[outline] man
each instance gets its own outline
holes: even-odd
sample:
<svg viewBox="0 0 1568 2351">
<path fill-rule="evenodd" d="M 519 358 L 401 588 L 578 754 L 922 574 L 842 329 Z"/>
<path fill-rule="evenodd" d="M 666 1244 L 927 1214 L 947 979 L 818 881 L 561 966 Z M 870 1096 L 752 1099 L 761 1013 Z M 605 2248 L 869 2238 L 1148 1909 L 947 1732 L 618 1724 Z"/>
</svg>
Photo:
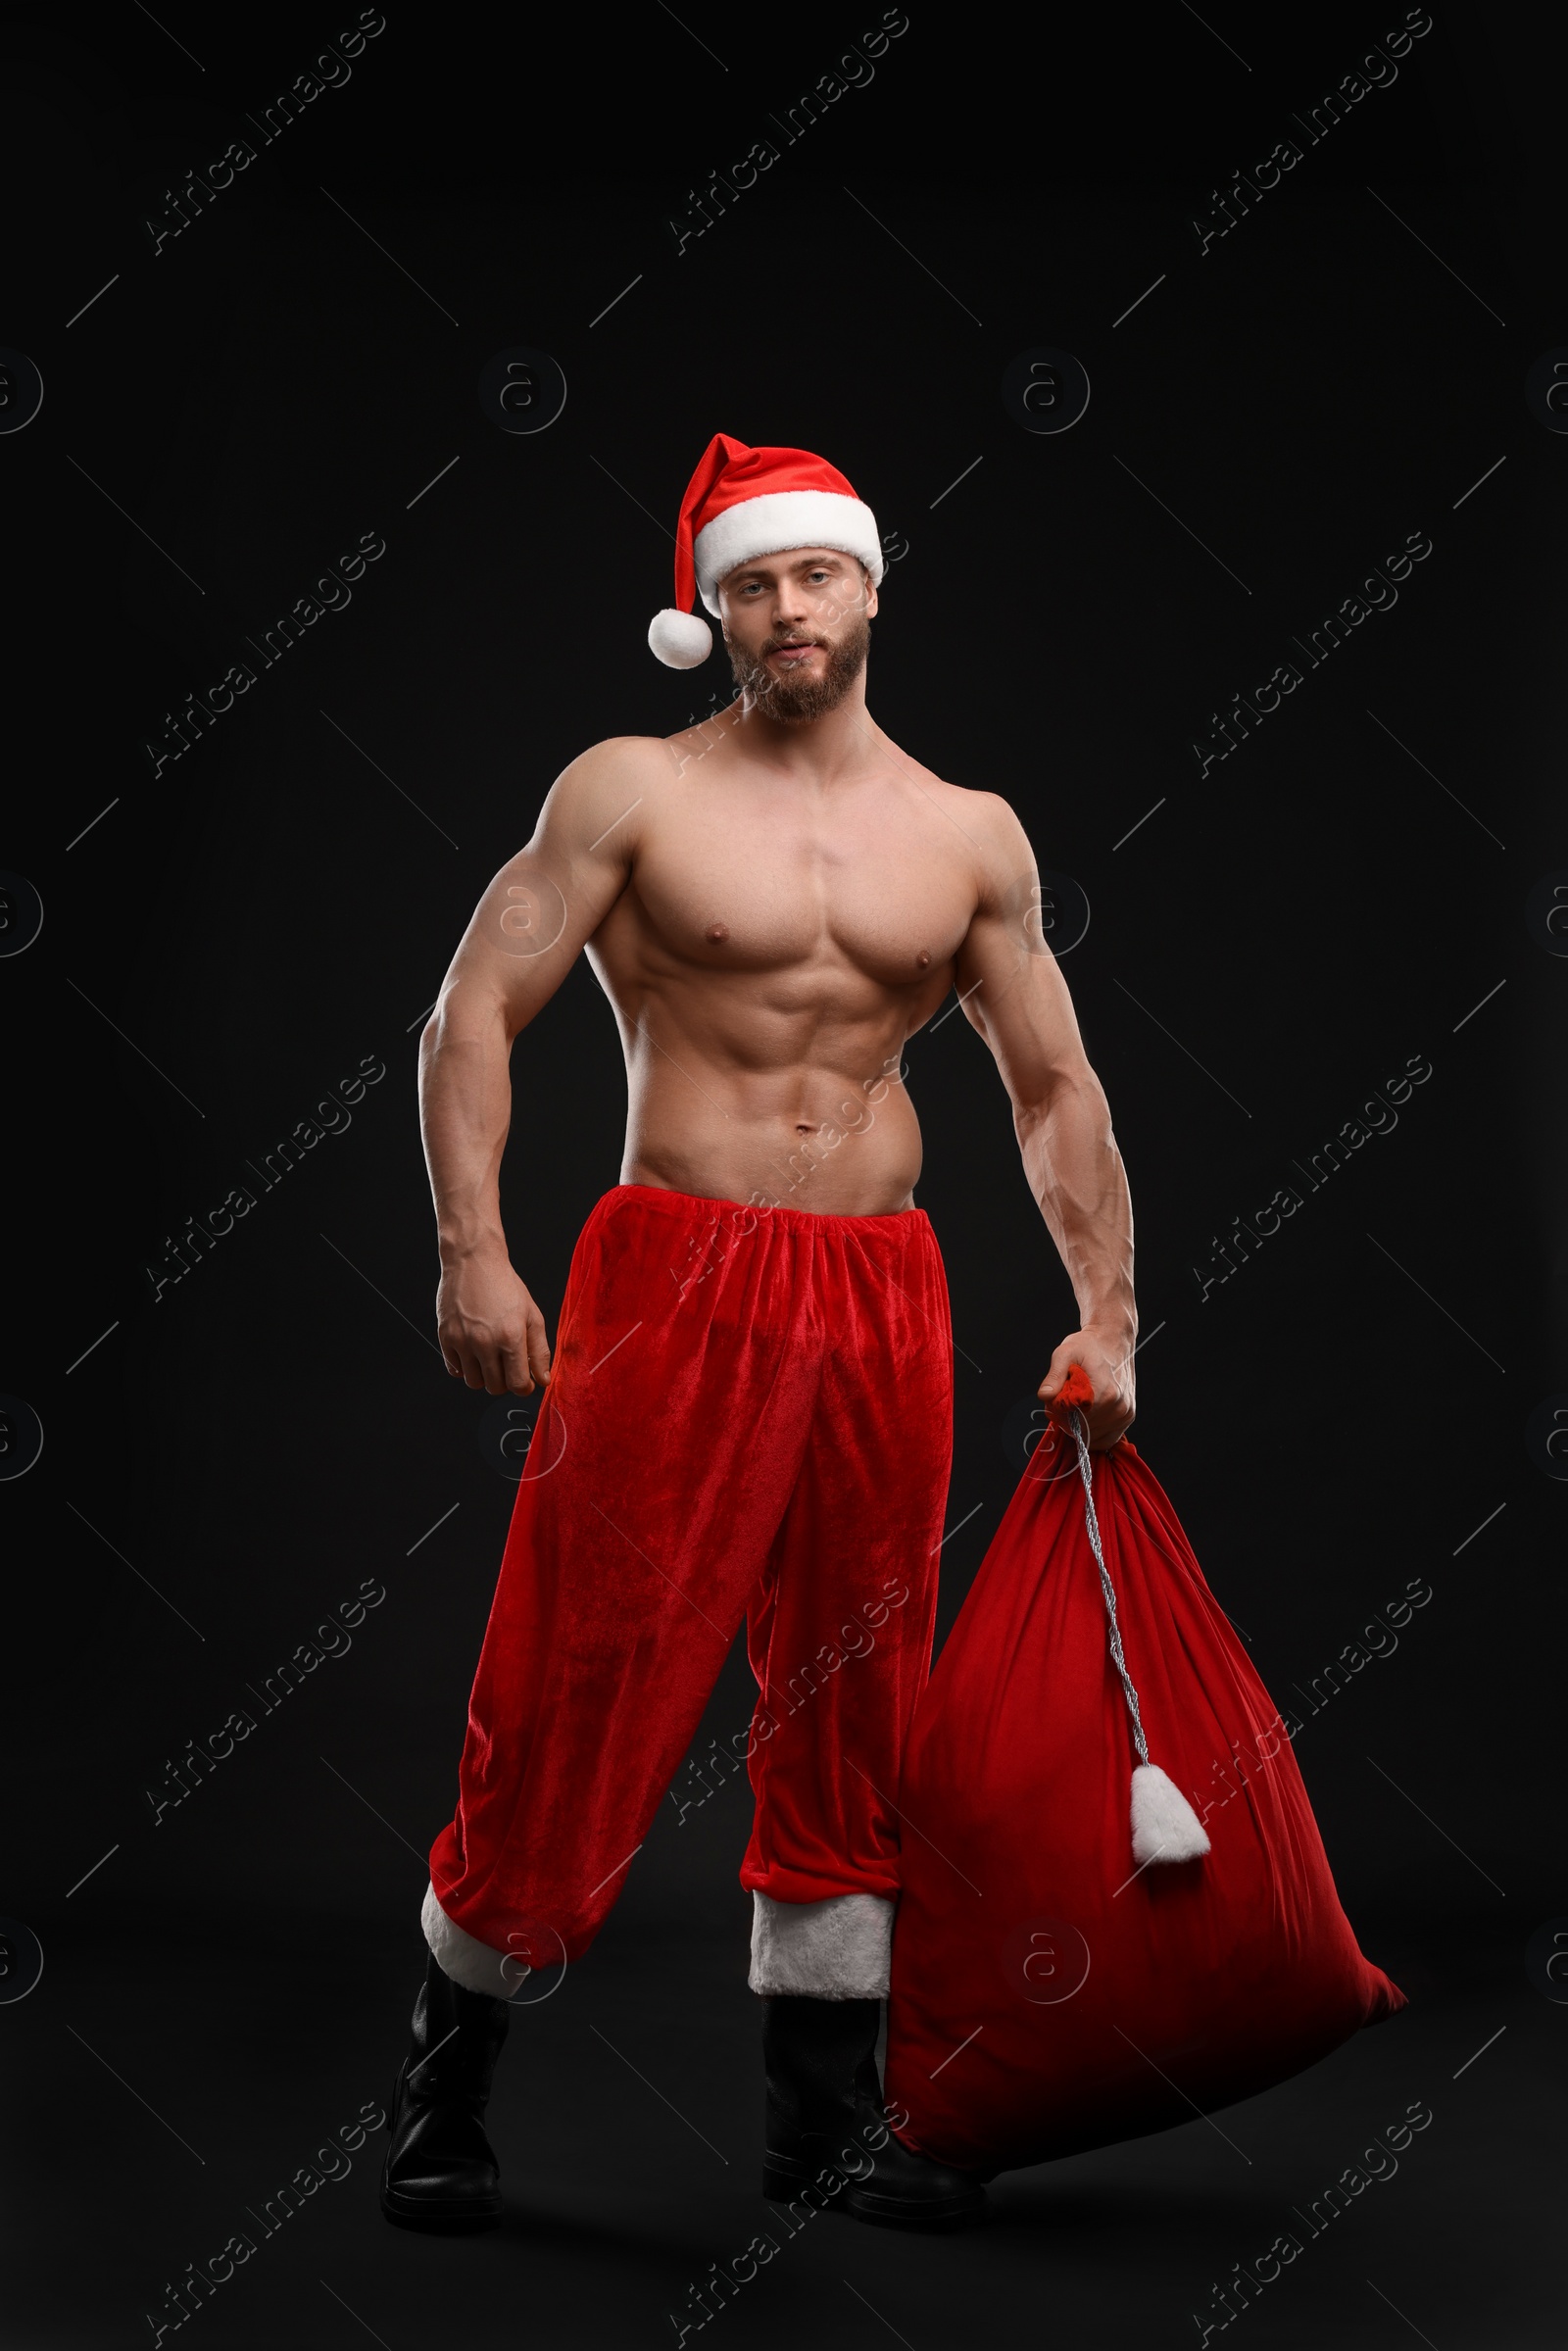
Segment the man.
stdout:
<svg viewBox="0 0 1568 2351">
<path fill-rule="evenodd" d="M 721 623 L 739 698 L 711 726 L 599 744 L 556 780 L 529 844 L 491 882 L 458 951 L 421 1042 L 421 1110 L 440 1241 L 439 1338 L 449 1372 L 491 1394 L 543 1395 L 470 1701 L 456 1818 L 435 1842 L 422 1921 L 431 1953 L 396 2099 L 382 2194 L 387 2218 L 416 2227 L 476 2227 L 500 2213 L 497 2169 L 481 2122 L 511 1999 L 532 1971 L 575 1960 L 594 1939 L 691 1738 L 743 1614 L 760 1693 L 749 1750 L 757 1812 L 741 1877 L 755 1897 L 751 1986 L 763 1997 L 767 2130 L 763 2193 L 790 2198 L 814 2179 L 859 2219 L 938 2227 L 969 2220 L 985 2199 L 980 2184 L 904 2149 L 884 2120 L 874 2055 L 899 1881 L 898 1790 L 903 1744 L 928 1666 L 951 1451 L 952 1352 L 947 1292 L 933 1231 L 914 1202 L 921 1136 L 902 1076 L 902 1049 L 955 987 L 1007 1085 L 1027 1178 L 1072 1281 L 1082 1323 L 1057 1346 L 1039 1394 L 1050 1402 L 1076 1361 L 1092 1382 L 1091 1442 L 1111 1445 L 1134 1417 L 1131 1210 L 1106 1105 L 1042 930 L 1036 867 L 1020 824 L 1001 799 L 946 784 L 894 745 L 867 712 L 864 663 L 883 563 L 875 520 L 843 476 L 812 455 L 714 438 L 686 492 L 676 547 L 676 604 L 649 631 L 662 660 L 692 667 L 711 644 L 693 591 Z M 542 1313 L 511 1263 L 497 1195 L 511 1113 L 509 1051 L 584 949 L 617 1014 L 630 1106 L 621 1183 L 599 1200 L 577 1245 L 552 1353 Z"/>
</svg>

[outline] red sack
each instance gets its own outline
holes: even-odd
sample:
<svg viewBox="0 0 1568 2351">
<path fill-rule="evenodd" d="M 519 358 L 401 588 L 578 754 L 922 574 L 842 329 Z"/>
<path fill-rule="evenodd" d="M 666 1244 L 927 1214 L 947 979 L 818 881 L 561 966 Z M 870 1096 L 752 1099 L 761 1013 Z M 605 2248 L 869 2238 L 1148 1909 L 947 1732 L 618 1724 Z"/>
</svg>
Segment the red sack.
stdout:
<svg viewBox="0 0 1568 2351">
<path fill-rule="evenodd" d="M 903 1884 L 893 1946 L 885 2090 L 907 2145 L 985 2176 L 1176 2125 L 1274 2084 L 1406 2004 L 1398 1988 L 1362 1955 L 1342 1909 L 1283 1719 L 1207 1587 L 1167 1496 L 1128 1441 L 1092 1455 L 1093 1514 L 1080 1474 L 1081 1414 L 1052 1420 L 1009 1505 L 917 1709 L 901 1789 Z M 1139 1855 L 1164 1841 L 1159 1858 L 1135 1861 L 1130 1797 L 1140 1713 L 1152 1770 L 1138 1773 L 1146 1807 Z M 1115 1609 L 1111 1614 L 1089 1531 L 1095 1519 Z M 1062 1395 L 1069 1406 L 1091 1393 L 1076 1366 Z M 1118 1618 L 1131 1690 L 1125 1692 L 1113 1648 Z"/>
</svg>

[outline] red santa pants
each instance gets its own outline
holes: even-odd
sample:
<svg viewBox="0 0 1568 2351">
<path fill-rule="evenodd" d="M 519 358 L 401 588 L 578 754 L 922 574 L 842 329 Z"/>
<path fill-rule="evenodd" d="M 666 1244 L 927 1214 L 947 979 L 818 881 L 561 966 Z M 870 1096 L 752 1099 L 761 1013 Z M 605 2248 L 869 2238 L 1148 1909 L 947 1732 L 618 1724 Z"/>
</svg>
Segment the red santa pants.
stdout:
<svg viewBox="0 0 1568 2351">
<path fill-rule="evenodd" d="M 779 1904 L 809 1904 L 844 1895 L 894 1897 L 899 1886 L 897 1795 L 905 1735 L 929 1668 L 939 1551 L 951 1461 L 952 1351 L 948 1293 L 935 1236 L 923 1212 L 835 1217 L 621 1185 L 598 1201 L 574 1250 L 548 1389 L 529 1446 L 470 1700 L 456 1817 L 433 1843 L 425 1931 L 448 1972 L 484 1984 L 471 1962 L 510 1952 L 533 1968 L 584 1952 L 606 1917 L 692 1738 L 743 1614 L 760 1695 L 747 1747 L 756 1812 L 741 1883 Z"/>
</svg>

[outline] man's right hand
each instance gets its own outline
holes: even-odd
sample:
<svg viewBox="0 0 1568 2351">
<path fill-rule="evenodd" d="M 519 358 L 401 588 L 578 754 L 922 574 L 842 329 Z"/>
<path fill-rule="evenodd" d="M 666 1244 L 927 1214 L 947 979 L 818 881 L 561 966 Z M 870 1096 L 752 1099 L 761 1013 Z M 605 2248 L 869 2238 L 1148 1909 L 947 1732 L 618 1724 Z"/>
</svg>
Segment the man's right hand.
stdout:
<svg viewBox="0 0 1568 2351">
<path fill-rule="evenodd" d="M 443 1269 L 437 1296 L 438 1340 L 449 1374 L 492 1395 L 530 1395 L 550 1377 L 550 1350 L 543 1317 L 523 1283 L 516 1276 L 503 1248 L 484 1253 L 468 1255 Z"/>
</svg>

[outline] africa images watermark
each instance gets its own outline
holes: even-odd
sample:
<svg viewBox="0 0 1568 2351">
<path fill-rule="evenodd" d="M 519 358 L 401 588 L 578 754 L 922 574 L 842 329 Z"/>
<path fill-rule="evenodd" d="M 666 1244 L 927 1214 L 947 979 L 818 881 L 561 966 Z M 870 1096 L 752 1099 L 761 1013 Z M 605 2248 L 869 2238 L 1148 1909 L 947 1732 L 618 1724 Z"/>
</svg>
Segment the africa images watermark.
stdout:
<svg viewBox="0 0 1568 2351">
<path fill-rule="evenodd" d="M 892 2131 L 906 2127 L 910 2119 L 906 2110 L 890 2106 L 884 2124 L 864 2124 L 841 2151 L 842 2172 L 831 2166 L 820 2167 L 815 2180 L 804 2185 L 796 2197 L 775 2207 L 776 2225 L 788 2231 L 783 2240 L 786 2245 L 853 2180 L 865 2178 L 874 2170 L 873 2155 L 887 2145 Z M 669 2314 L 678 2351 L 692 2331 L 701 2330 L 726 2307 L 726 2294 L 731 2301 L 782 2250 L 779 2240 L 765 2231 L 753 2237 L 746 2248 L 720 2268 L 716 2261 L 710 2265 L 710 2275 L 688 2286 L 688 2304 L 701 2316 Z"/>
<path fill-rule="evenodd" d="M 1407 58 L 1415 40 L 1432 29 L 1433 18 L 1422 9 L 1407 10 L 1404 23 L 1362 58 L 1359 69 L 1343 76 L 1336 88 L 1325 90 L 1289 118 L 1310 147 L 1329 134 L 1372 90 L 1390 88 L 1399 75 L 1395 60 Z M 1251 167 L 1251 176 L 1233 169 L 1230 187 L 1210 191 L 1211 214 L 1206 220 L 1192 215 L 1189 224 L 1204 259 L 1213 243 L 1230 234 L 1251 208 L 1281 182 L 1282 176 L 1304 159 L 1304 150 L 1288 136 L 1276 142 L 1269 155 Z"/>
<path fill-rule="evenodd" d="M 908 29 L 909 21 L 902 9 L 892 8 L 883 12 L 880 25 L 861 35 L 858 46 L 852 46 L 838 59 L 837 70 L 820 75 L 814 84 L 782 109 L 784 120 L 770 111 L 767 118 L 787 147 L 794 144 L 850 90 L 866 88 L 874 77 L 874 63 L 885 55 L 891 42 Z M 681 220 L 670 218 L 667 222 L 679 258 L 693 240 L 706 234 L 729 206 L 758 183 L 759 175 L 780 160 L 781 150 L 765 137 L 754 141 L 741 161 L 730 165 L 727 177 L 710 169 L 701 194 L 695 187 L 687 193 L 688 216 Z"/>
<path fill-rule="evenodd" d="M 338 1603 L 336 1612 L 318 1625 L 313 1639 L 297 1644 L 290 1658 L 282 1661 L 264 1680 L 262 1692 L 246 1684 L 266 1719 L 327 1659 L 342 1659 L 352 1646 L 350 1631 L 363 1625 L 368 1609 L 377 1606 L 387 1597 L 386 1587 L 373 1578 L 366 1578 L 354 1599 Z M 258 1727 L 257 1719 L 242 1709 L 234 1709 L 217 1733 L 209 1734 L 205 1745 L 188 1737 L 177 1764 L 170 1758 L 164 1762 L 164 1790 L 145 1789 L 155 1828 L 162 1826 L 164 1812 L 180 1806 Z"/>
<path fill-rule="evenodd" d="M 1309 1193 L 1315 1193 L 1375 1135 L 1388 1137 L 1398 1124 L 1398 1108 L 1410 1101 L 1414 1086 L 1424 1083 L 1434 1072 L 1429 1057 L 1419 1054 L 1406 1057 L 1405 1074 L 1388 1081 L 1363 1103 L 1361 1114 L 1343 1123 L 1336 1137 L 1331 1137 L 1310 1153 L 1308 1167 L 1294 1157 L 1292 1162 L 1306 1181 Z M 1304 1205 L 1303 1196 L 1292 1184 L 1278 1188 L 1263 1208 L 1253 1210 L 1250 1223 L 1234 1213 L 1223 1244 L 1217 1234 L 1211 1237 L 1210 1271 L 1192 1265 L 1201 1303 L 1206 1301 L 1210 1290 L 1229 1281 L 1256 1250 Z"/>
<path fill-rule="evenodd" d="M 1295 1685 L 1308 1703 L 1305 1717 L 1277 1708 L 1273 1720 L 1248 1744 L 1243 1740 L 1229 1739 L 1230 1754 L 1225 1762 L 1215 1759 L 1210 1768 L 1211 1790 L 1188 1789 L 1201 1826 L 1245 1791 L 1317 1714 L 1375 1659 L 1387 1659 L 1398 1649 L 1398 1634 L 1409 1627 L 1416 1609 L 1426 1606 L 1434 1596 L 1434 1589 L 1424 1577 L 1408 1579 L 1403 1595 L 1388 1602 L 1368 1619 L 1355 1640 L 1344 1645 L 1336 1658 L 1312 1677 L 1308 1690 Z"/>
<path fill-rule="evenodd" d="M 357 1075 L 338 1082 L 336 1095 L 328 1092 L 318 1102 L 314 1115 L 297 1121 L 290 1135 L 281 1138 L 262 1155 L 264 1172 L 249 1158 L 245 1162 L 261 1185 L 263 1194 L 269 1193 L 329 1134 L 341 1137 L 353 1122 L 349 1105 L 361 1103 L 368 1088 L 386 1076 L 385 1061 L 373 1054 L 362 1057 Z M 218 1207 L 207 1209 L 205 1223 L 188 1213 L 178 1236 L 165 1235 L 163 1267 L 145 1266 L 155 1303 L 161 1303 L 165 1290 L 181 1282 L 259 1202 L 258 1196 L 243 1184 L 232 1187 Z"/>
<path fill-rule="evenodd" d="M 386 553 L 385 537 L 373 530 L 361 534 L 357 551 L 338 558 L 335 569 L 330 567 L 315 582 L 316 594 L 302 596 L 263 633 L 266 652 L 252 636 L 246 639 L 257 653 L 264 670 L 271 668 L 326 612 L 342 612 L 352 601 L 351 583 L 362 579 L 367 566 Z M 143 740 L 156 779 L 166 764 L 179 760 L 257 681 L 257 672 L 243 661 L 231 663 L 219 684 L 208 688 L 205 701 L 188 691 L 180 713 L 165 712 L 163 746 Z"/>
<path fill-rule="evenodd" d="M 893 1610 L 906 1604 L 910 1587 L 899 1576 L 884 1581 L 881 1594 L 852 1611 L 838 1629 L 837 1641 L 820 1643 L 813 1659 L 800 1666 L 780 1686 L 774 1696 L 789 1691 L 784 1715 L 794 1716 L 849 1659 L 869 1654 L 876 1644 L 875 1634 L 884 1629 Z M 732 1734 L 726 1750 L 715 1738 L 709 1740 L 710 1754 L 699 1760 L 689 1757 L 684 1767 L 688 1785 L 695 1782 L 704 1791 L 699 1795 L 681 1796 L 672 1786 L 666 1792 L 677 1808 L 677 1826 L 683 1825 L 687 1811 L 701 1807 L 746 1765 L 758 1748 L 772 1739 L 779 1727 L 778 1721 L 760 1703 L 746 1731 Z M 711 1773 L 712 1784 L 703 1775 Z"/>
<path fill-rule="evenodd" d="M 1407 535 L 1404 551 L 1384 560 L 1362 582 L 1362 593 L 1346 597 L 1334 612 L 1326 614 L 1309 634 L 1309 646 L 1293 633 L 1293 640 L 1314 671 L 1374 612 L 1388 613 L 1399 600 L 1396 583 L 1408 579 L 1413 565 L 1433 553 L 1431 536 L 1418 530 Z M 1190 741 L 1201 780 L 1216 761 L 1224 761 L 1304 680 L 1303 672 L 1291 661 L 1277 665 L 1263 685 L 1252 687 L 1250 700 L 1234 691 L 1226 713 L 1210 712 L 1211 733 L 1207 742 Z"/>
<path fill-rule="evenodd" d="M 261 111 L 269 128 L 264 130 L 254 115 L 246 115 L 267 147 L 324 91 L 344 87 L 353 74 L 349 60 L 360 58 L 368 42 L 385 29 L 386 20 L 377 9 L 362 10 L 357 26 L 339 35 L 335 46 L 329 45 L 314 60 L 314 71 L 297 74 L 290 88 L 280 90 Z M 166 243 L 178 236 L 234 182 L 235 174 L 256 160 L 259 151 L 242 139 L 232 140 L 217 163 L 209 162 L 205 178 L 189 168 L 177 196 L 172 187 L 164 191 L 165 214 L 160 221 L 147 217 L 143 223 L 155 258 L 161 258 Z"/>
<path fill-rule="evenodd" d="M 1307 2211 L 1291 2207 L 1304 2227 L 1308 2241 L 1316 2239 L 1375 2182 L 1386 2185 L 1398 2174 L 1398 2157 L 1411 2147 L 1413 2134 L 1428 2128 L 1435 2118 L 1429 2104 L 1419 2099 L 1407 2103 L 1404 2120 L 1388 2127 L 1362 2152 L 1359 2162 L 1349 2164 L 1313 2199 Z M 1291 2231 L 1279 2233 L 1265 2252 L 1253 2259 L 1250 2268 L 1237 2261 L 1223 2286 L 1212 2284 L 1209 2314 L 1192 2313 L 1202 2350 L 1214 2333 L 1227 2329 L 1304 2252 L 1304 2242 Z"/>
<path fill-rule="evenodd" d="M 366 2100 L 354 2121 L 341 2127 L 315 2151 L 314 2159 L 297 2167 L 293 2175 L 264 2202 L 262 2216 L 248 2206 L 243 2207 L 266 2242 L 328 2181 L 339 2184 L 353 2170 L 349 2157 L 364 2147 L 368 2133 L 383 2129 L 387 2117 L 378 2101 Z M 144 2311 L 155 2351 L 168 2332 L 176 2330 L 197 2315 L 260 2249 L 250 2234 L 236 2230 L 220 2250 L 199 2267 L 190 2261 L 176 2282 L 165 2282 L 163 2316 Z"/>
</svg>

